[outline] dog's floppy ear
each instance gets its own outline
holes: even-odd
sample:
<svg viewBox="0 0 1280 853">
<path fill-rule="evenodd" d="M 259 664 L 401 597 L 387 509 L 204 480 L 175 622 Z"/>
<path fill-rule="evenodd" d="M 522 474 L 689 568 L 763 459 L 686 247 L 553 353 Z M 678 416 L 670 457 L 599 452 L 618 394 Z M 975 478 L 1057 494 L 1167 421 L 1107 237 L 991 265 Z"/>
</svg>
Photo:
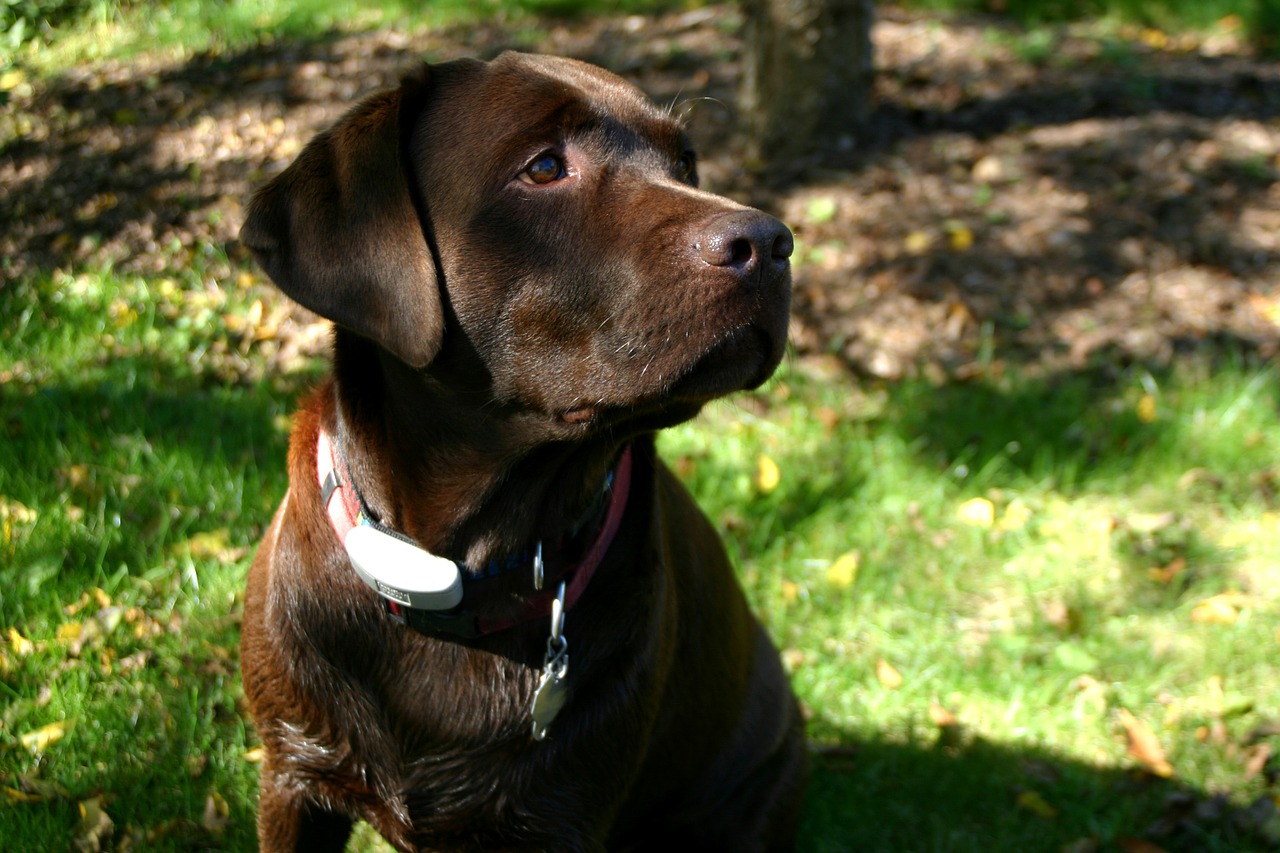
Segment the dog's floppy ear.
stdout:
<svg viewBox="0 0 1280 853">
<path fill-rule="evenodd" d="M 288 168 L 261 188 L 252 199 L 240 237 L 279 288 L 304 306 L 342 326 L 373 339 L 411 366 L 423 367 L 436 355 L 443 333 L 442 307 L 433 256 L 413 201 L 402 146 L 425 100 L 430 72 L 425 64 L 420 71 L 405 78 L 399 89 L 376 94 L 363 101 L 335 125 L 314 138 Z"/>
</svg>

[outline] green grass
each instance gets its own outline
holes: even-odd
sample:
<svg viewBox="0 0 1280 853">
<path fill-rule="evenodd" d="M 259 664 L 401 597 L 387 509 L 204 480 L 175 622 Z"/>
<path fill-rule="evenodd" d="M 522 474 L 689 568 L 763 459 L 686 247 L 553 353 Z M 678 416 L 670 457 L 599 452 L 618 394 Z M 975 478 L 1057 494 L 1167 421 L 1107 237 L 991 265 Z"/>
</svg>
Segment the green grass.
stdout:
<svg viewBox="0 0 1280 853">
<path fill-rule="evenodd" d="M 1140 836 L 1184 794 L 1226 793 L 1223 817 L 1193 824 L 1195 850 L 1264 850 L 1258 828 L 1225 811 L 1277 794 L 1264 773 L 1246 774 L 1245 756 L 1260 743 L 1280 748 L 1276 736 L 1249 739 L 1280 710 L 1280 678 L 1274 666 L 1280 598 L 1280 515 L 1277 511 L 1280 384 L 1271 368 L 1243 360 L 1189 364 L 1158 375 L 1136 368 L 1033 379 L 1011 375 L 937 388 L 923 381 L 869 385 L 799 360 L 761 392 L 711 407 L 697 422 L 665 433 L 661 447 L 722 531 L 752 600 L 781 646 L 807 709 L 816 753 L 804 849 L 1028 850 Z M 121 277 L 108 270 L 57 273 L 17 283 L 0 294 L 0 429 L 0 559 L 6 567 L 0 609 L 0 846 L 7 850 L 62 849 L 82 834 L 79 803 L 99 796 L 117 837 L 149 849 L 250 848 L 256 784 L 251 724 L 241 707 L 236 648 L 240 593 L 250 553 L 283 490 L 286 412 L 323 365 L 273 377 L 265 367 L 274 343 L 241 323 L 265 292 L 240 285 L 230 263 L 210 248 L 186 278 Z M 1126 754 L 1121 708 L 1148 724 L 1168 754 L 1175 775 L 1157 780 Z M 20 739 L 53 723 L 66 727 L 62 739 L 29 748 Z M 1229 592 L 1222 621 L 1201 621 L 1202 601 Z M 777 485 L 760 476 L 761 456 L 778 465 Z M 991 520 L 961 518 L 965 507 L 990 508 Z M 883 660 L 901 676 L 896 686 L 876 673 Z M 937 725 L 938 707 L 955 716 L 956 725 Z"/>
<path fill-rule="evenodd" d="M 1036 380 L 1013 378 L 935 388 L 919 381 L 867 389 L 845 378 L 817 381 L 787 372 L 747 410 L 727 404 L 664 437 L 663 447 L 723 530 L 754 600 L 791 663 L 796 687 L 813 713 L 809 734 L 835 758 L 820 758 L 807 821 L 809 849 L 1053 850 L 1088 837 L 1108 843 L 1142 832 L 1164 812 L 1175 787 L 1228 792 L 1241 804 L 1275 791 L 1257 777 L 1245 781 L 1237 756 L 1252 732 L 1280 707 L 1280 681 L 1275 672 L 1280 541 L 1274 478 L 1280 445 L 1280 382 L 1269 367 L 1238 364 L 1184 367 L 1155 378 L 1142 370 Z M 1123 707 L 1155 730 L 1176 770 L 1172 784 L 1135 777 L 1117 718 Z M 1223 820 L 1188 850 L 1246 850 L 1263 842 L 1229 830 Z M 1218 622 L 1202 622 L 1201 601 L 1232 591 L 1240 593 Z M 763 454 L 782 471 L 777 487 L 765 493 L 753 474 Z M 989 501 L 994 524 L 962 521 L 963 506 Z M 936 704 L 953 714 L 959 725 L 940 727 L 929 715 Z M 831 570 L 837 558 L 857 554 L 856 576 Z M 881 660 L 902 676 L 896 687 L 876 677 Z M 1025 799 L 1031 790 L 1055 815 L 1046 819 Z M 1151 571 L 1173 566 L 1170 580 Z"/>
<path fill-rule="evenodd" d="M 263 42 L 312 39 L 382 28 L 417 30 L 469 21 L 499 18 L 509 22 L 534 17 L 581 17 L 607 7 L 612 13 L 644 13 L 683 7 L 683 0 L 618 0 L 604 5 L 596 0 L 432 0 L 428 4 L 411 0 L 233 0 L 178 0 L 156 4 L 124 0 L 65 0 L 44 6 L 24 0 L 15 0 L 7 16 L 0 0 L 0 69 L 15 62 L 48 74 L 74 64 L 108 58 L 126 59 L 139 53 L 188 55 L 200 52 L 241 50 Z"/>
<path fill-rule="evenodd" d="M 815 758 L 801 849 L 1002 851 L 1114 849 L 1126 839 L 1146 838 L 1171 851 L 1263 851 L 1280 843 L 1274 811 L 1280 710 L 1280 382 L 1273 364 L 1204 356 L 1158 372 L 1137 366 L 1038 376 L 994 369 L 970 383 L 864 382 L 810 359 L 793 359 L 763 391 L 710 407 L 695 423 L 665 433 L 660 446 L 721 531 L 754 605 L 777 640 L 807 710 Z M 255 738 L 242 703 L 236 648 L 243 582 L 251 553 L 283 491 L 288 412 L 324 364 L 284 364 L 269 320 L 278 298 L 214 245 L 175 255 L 167 272 L 144 276 L 93 268 L 50 270 L 0 286 L 0 850 L 64 850 L 93 833 L 93 802 L 113 820 L 116 850 L 252 849 L 256 792 Z M 206 51 L 339 27 L 370 28 L 455 8 L 438 3 L 420 14 L 402 6 L 191 2 L 140 16 L 106 3 L 65 24 L 66 41 L 26 43 L 20 57 L 38 70 L 143 49 Z M 1145 724 L 1166 752 L 1173 775 L 1161 780 L 1126 750 L 1124 711 Z M 352 847 L 380 847 L 365 831 Z"/>
</svg>

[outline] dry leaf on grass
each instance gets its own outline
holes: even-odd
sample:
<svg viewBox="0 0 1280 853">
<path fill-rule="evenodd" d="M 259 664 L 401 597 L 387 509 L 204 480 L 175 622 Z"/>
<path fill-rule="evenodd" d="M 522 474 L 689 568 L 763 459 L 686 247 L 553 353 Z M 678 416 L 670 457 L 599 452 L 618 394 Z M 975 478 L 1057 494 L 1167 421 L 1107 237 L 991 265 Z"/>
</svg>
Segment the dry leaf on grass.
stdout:
<svg viewBox="0 0 1280 853">
<path fill-rule="evenodd" d="M 65 736 L 70 727 L 70 721 L 58 721 L 20 735 L 19 741 L 22 746 L 34 753 L 41 753 L 48 747 L 60 740 Z"/>
<path fill-rule="evenodd" d="M 1170 778 L 1174 772 L 1173 767 L 1168 761 L 1159 740 L 1149 726 L 1122 707 L 1118 712 L 1119 719 L 1126 732 L 1129 754 L 1136 759 L 1151 773 L 1162 778 Z"/>
<path fill-rule="evenodd" d="M 839 589 L 849 589 L 856 580 L 860 562 L 860 551 L 854 550 L 841 555 L 827 570 L 826 577 L 829 584 Z"/>
<path fill-rule="evenodd" d="M 879 659 L 876 664 L 875 671 L 877 679 L 881 685 L 891 690 L 895 690 L 901 687 L 904 682 L 904 676 L 884 659 Z"/>
<path fill-rule="evenodd" d="M 758 459 L 756 482 L 758 488 L 761 493 L 767 494 L 776 489 L 780 482 L 780 468 L 771 457 L 761 454 Z"/>
<path fill-rule="evenodd" d="M 80 801 L 79 806 L 80 821 L 77 827 L 74 848 L 81 853 L 96 853 L 104 849 L 104 845 L 114 832 L 114 823 L 103 807 L 101 795 Z"/>
</svg>

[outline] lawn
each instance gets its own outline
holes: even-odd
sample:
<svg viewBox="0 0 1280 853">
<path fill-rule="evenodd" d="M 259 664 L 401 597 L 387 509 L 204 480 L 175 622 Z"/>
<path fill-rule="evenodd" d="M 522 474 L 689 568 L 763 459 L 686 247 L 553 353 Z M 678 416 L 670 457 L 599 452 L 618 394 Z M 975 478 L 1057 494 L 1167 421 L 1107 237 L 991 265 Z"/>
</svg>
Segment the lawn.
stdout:
<svg viewBox="0 0 1280 853">
<path fill-rule="evenodd" d="M 710 406 L 695 422 L 664 433 L 659 447 L 722 533 L 751 600 L 778 644 L 806 710 L 814 766 L 800 846 L 807 851 L 1267 851 L 1280 841 L 1280 385 L 1271 338 L 1211 334 L 1148 353 L 1092 348 L 1078 358 L 1043 358 L 1020 342 L 1030 320 L 973 317 L 962 369 L 952 369 L 921 348 L 918 368 L 876 373 L 830 316 L 849 308 L 817 298 L 864 235 L 851 228 L 853 171 L 768 198 L 800 235 L 796 277 L 803 331 L 778 376 L 760 391 Z M 150 184 L 71 198 L 63 229 L 40 231 L 46 200 L 14 191 L 30 222 L 5 221 L 29 242 L 5 259 L 0 300 L 0 850 L 252 850 L 258 750 L 240 690 L 237 643 L 244 577 L 255 545 L 285 487 L 284 454 L 293 401 L 324 372 L 324 327 L 284 303 L 233 242 L 234 193 L 287 159 L 295 141 L 234 159 L 210 149 L 202 168 L 157 166 Z M 420 35 L 439 56 L 481 29 L 387 14 L 320 18 L 233 4 L 218 39 L 179 27 L 148 46 L 135 19 L 106 16 L 75 32 L 115 35 L 129 59 L 102 59 L 115 76 L 84 86 L 85 46 L 10 61 L 0 86 L 17 106 L 0 124 L 0 160 L 28 165 L 52 184 L 99 141 L 84 116 L 115 117 L 127 151 L 131 133 L 159 138 L 166 128 L 142 106 L 97 105 L 120 91 L 162 91 L 188 67 L 224 74 L 233 61 L 268 69 L 297 41 L 384 61 L 352 32 L 393 47 L 392 26 Z M 928 229 L 949 253 L 931 272 L 974 260 L 1017 209 L 996 210 L 1022 186 L 993 181 L 995 200 L 974 199 L 973 248 L 957 243 L 954 210 L 914 226 L 909 206 L 883 242 L 909 242 Z M 1238 160 L 1239 204 L 1274 211 L 1280 130 L 1263 116 L 1270 147 Z M 1280 328 L 1274 257 L 1220 261 L 1249 287 L 1261 316 Z M 564 21 L 507 13 L 494 39 L 558 48 Z M 50 123 L 33 134 L 77 140 L 56 165 L 43 164 L 26 146 L 20 122 Z M 1032 36 L 993 25 L 983 42 L 1018 55 L 1019 70 L 1044 61 L 1021 55 Z M 1115 325 L 1097 301 L 1064 318 L 1091 330 Z M 224 93 L 204 93 L 188 81 L 213 125 Z M 282 49 L 253 45 L 268 21 L 278 21 Z M 319 122 L 334 111 L 301 97 L 295 109 Z M 123 80 L 127 68 L 151 64 L 157 84 Z M 288 117 L 276 129 L 286 139 L 307 130 Z M 721 39 L 724 24 L 682 15 Z M 64 93 L 58 111 L 42 112 L 46 92 Z M 155 228 L 155 240 L 137 238 L 135 220 Z M 1146 62 L 1140 39 L 1124 62 Z M 381 849 L 365 832 L 352 848 Z M 1077 38 L 1046 28 L 1055 45 Z M 1145 192 L 1134 176 L 1124 198 Z M 710 161 L 711 178 L 734 174 Z M 1114 52 L 1114 30 L 1097 39 Z"/>
</svg>

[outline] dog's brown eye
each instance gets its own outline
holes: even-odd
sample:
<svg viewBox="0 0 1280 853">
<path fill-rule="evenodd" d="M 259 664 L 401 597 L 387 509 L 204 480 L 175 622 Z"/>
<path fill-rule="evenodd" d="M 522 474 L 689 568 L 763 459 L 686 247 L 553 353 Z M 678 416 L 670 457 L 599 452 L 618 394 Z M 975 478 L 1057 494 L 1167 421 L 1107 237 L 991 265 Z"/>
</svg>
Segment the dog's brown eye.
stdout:
<svg viewBox="0 0 1280 853">
<path fill-rule="evenodd" d="M 696 155 L 692 152 L 686 152 L 678 159 L 677 168 L 679 173 L 680 179 L 689 184 L 697 184 L 697 178 Z"/>
<path fill-rule="evenodd" d="M 550 153 L 544 153 L 531 162 L 525 170 L 519 175 L 520 179 L 526 183 L 537 185 L 549 184 L 566 176 L 567 172 L 563 160 L 557 155 Z"/>
</svg>

